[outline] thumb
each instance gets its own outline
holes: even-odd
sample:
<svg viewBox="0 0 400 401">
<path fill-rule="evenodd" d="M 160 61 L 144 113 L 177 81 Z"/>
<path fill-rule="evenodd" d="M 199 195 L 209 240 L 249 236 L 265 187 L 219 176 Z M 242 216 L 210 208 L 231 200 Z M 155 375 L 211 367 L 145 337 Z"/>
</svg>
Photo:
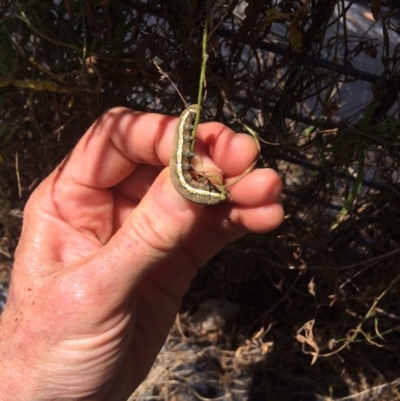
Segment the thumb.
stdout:
<svg viewBox="0 0 400 401">
<path fill-rule="evenodd" d="M 119 293 L 130 293 L 137 284 L 156 267 L 167 260 L 184 242 L 196 223 L 204 207 L 187 200 L 180 195 L 173 186 L 168 173 L 168 169 L 164 169 L 159 175 L 139 204 L 133 211 L 118 231 L 100 251 L 96 256 L 96 263 L 109 265 L 110 275 L 118 278 L 116 283 Z"/>
</svg>

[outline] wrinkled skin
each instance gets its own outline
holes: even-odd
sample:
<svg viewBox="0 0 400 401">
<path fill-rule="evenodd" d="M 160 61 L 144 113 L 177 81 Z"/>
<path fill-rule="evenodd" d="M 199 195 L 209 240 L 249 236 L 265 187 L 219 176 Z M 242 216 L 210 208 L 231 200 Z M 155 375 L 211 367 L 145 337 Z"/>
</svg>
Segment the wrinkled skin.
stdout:
<svg viewBox="0 0 400 401">
<path fill-rule="evenodd" d="M 7 306 L 0 319 L 0 399 L 4 401 L 61 400 L 125 400 L 145 377 L 162 345 L 179 309 L 182 298 L 199 268 L 228 243 L 250 232 L 263 233 L 273 229 L 283 221 L 283 210 L 278 200 L 281 190 L 281 182 L 277 174 L 269 169 L 254 170 L 231 188 L 229 200 L 218 206 L 207 207 L 191 203 L 180 196 L 172 186 L 167 169 L 177 118 L 149 113 L 137 113 L 121 108 L 111 110 L 98 119 L 56 170 L 34 191 L 25 208 L 22 234 L 16 253 Z M 252 137 L 234 133 L 220 123 L 207 123 L 199 126 L 196 150 L 210 174 L 220 174 L 228 181 L 241 174 L 252 162 L 258 153 Z"/>
</svg>

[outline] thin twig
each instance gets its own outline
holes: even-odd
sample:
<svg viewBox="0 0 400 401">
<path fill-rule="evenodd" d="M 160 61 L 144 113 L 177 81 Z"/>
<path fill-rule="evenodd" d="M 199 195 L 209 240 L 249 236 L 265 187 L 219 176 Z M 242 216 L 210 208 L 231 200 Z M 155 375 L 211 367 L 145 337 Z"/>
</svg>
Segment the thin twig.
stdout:
<svg viewBox="0 0 400 401">
<path fill-rule="evenodd" d="M 331 353 L 320 355 L 322 357 L 328 357 L 333 355 L 339 352 L 345 348 L 356 339 L 357 335 L 361 332 L 362 332 L 362 326 L 365 321 L 369 319 L 369 318 L 372 314 L 376 306 L 379 302 L 389 291 L 400 279 L 400 275 L 398 275 L 382 293 L 376 298 L 368 311 L 362 320 L 357 326 L 350 338 L 340 347 Z"/>
<path fill-rule="evenodd" d="M 179 96 L 187 109 L 188 105 L 186 101 L 181 93 L 178 88 L 170 78 L 168 74 L 162 70 L 162 69 L 157 63 L 155 60 L 152 60 L 153 63 L 161 75 L 160 80 L 167 79 L 174 88 Z"/>
<path fill-rule="evenodd" d="M 20 177 L 19 170 L 19 164 L 18 155 L 18 151 L 16 151 L 15 158 L 15 162 L 16 174 L 18 187 L 19 197 L 22 198 L 22 193 Z"/>
</svg>

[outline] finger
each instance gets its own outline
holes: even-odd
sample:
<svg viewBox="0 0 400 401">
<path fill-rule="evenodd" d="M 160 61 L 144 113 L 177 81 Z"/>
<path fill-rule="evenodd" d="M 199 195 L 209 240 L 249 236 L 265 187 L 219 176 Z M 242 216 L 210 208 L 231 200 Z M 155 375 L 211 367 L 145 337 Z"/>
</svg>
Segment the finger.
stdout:
<svg viewBox="0 0 400 401">
<path fill-rule="evenodd" d="M 209 259 L 218 252 L 230 242 L 234 241 L 251 232 L 260 234 L 268 232 L 275 229 L 282 223 L 284 216 L 282 205 L 276 201 L 269 204 L 258 207 L 254 207 L 230 206 L 226 205 L 222 208 L 210 208 L 206 209 L 204 218 L 188 238 L 185 244 L 186 250 L 191 256 L 197 266 L 201 266 L 208 262 Z"/>
<path fill-rule="evenodd" d="M 249 181 L 255 178 L 254 183 L 260 184 L 252 191 L 248 191 L 246 182 L 242 187 L 238 187 L 234 196 L 239 198 L 239 202 L 222 204 L 215 207 L 208 207 L 203 211 L 202 218 L 190 235 L 185 244 L 188 251 L 196 258 L 199 265 L 206 263 L 210 257 L 221 249 L 229 242 L 233 241 L 250 232 L 259 233 L 264 233 L 275 229 L 283 222 L 284 212 L 281 204 L 278 200 L 282 186 L 279 176 L 272 169 L 259 169 L 249 174 Z"/>
<path fill-rule="evenodd" d="M 135 170 L 136 166 L 143 163 L 158 166 L 162 165 L 159 155 L 159 148 L 164 149 L 163 142 L 172 137 L 176 118 L 159 114 L 134 112 L 124 108 L 115 108 L 102 115 L 88 130 L 68 157 L 62 167 L 63 173 L 63 178 L 72 180 L 74 183 L 92 188 L 107 188 L 112 187 L 120 182 Z"/>
<path fill-rule="evenodd" d="M 141 206 L 145 207 L 149 214 L 148 219 L 149 232 L 153 234 L 140 242 L 150 244 L 154 236 L 157 241 L 161 240 L 161 245 L 153 243 L 150 249 L 166 252 L 151 266 L 158 265 L 185 242 L 185 247 L 194 254 L 201 255 L 201 259 L 196 260 L 196 267 L 204 263 L 228 242 L 232 241 L 249 232 L 263 233 L 274 229 L 280 225 L 283 220 L 283 210 L 281 205 L 277 200 L 281 191 L 281 182 L 278 175 L 272 170 L 268 169 L 255 171 L 256 180 L 266 188 L 257 195 L 257 191 L 249 206 L 225 205 L 205 208 L 202 213 L 202 219 L 197 222 L 197 218 L 202 208 L 181 197 L 172 186 L 164 170 L 143 200 L 139 208 L 135 209 L 127 221 L 130 220 L 138 226 L 143 225 L 135 219 L 142 216 L 138 211 Z M 115 238 L 122 238 L 115 241 L 122 241 L 126 238 L 132 238 L 131 228 L 126 222 Z M 126 256 L 127 264 L 132 263 L 132 258 L 139 257 L 133 265 L 138 266 L 143 261 L 143 257 L 122 252 Z M 144 267 L 141 274 L 147 274 L 152 268 Z M 162 238 L 158 238 L 160 234 L 154 235 L 162 232 Z M 182 232 L 178 236 L 174 231 Z M 119 249 L 114 244 L 112 248 Z M 178 208 L 178 215 L 174 214 Z M 137 275 L 141 269 L 136 270 Z M 172 240 L 167 238 L 172 235 Z M 133 241 L 138 244 L 138 239 Z M 162 185 L 158 183 L 163 180 Z M 136 227 L 133 231 L 137 231 Z"/>
<path fill-rule="evenodd" d="M 282 191 L 282 182 L 278 174 L 273 169 L 255 169 L 245 176 L 235 184 L 228 188 L 229 193 L 228 200 L 233 203 L 245 206 L 258 206 L 269 203 L 278 199 Z"/>
<path fill-rule="evenodd" d="M 248 183 L 237 189 L 235 195 L 240 198 L 241 203 L 224 203 L 217 206 L 207 207 L 203 210 L 201 218 L 196 224 L 184 244 L 185 252 L 181 255 L 174 254 L 171 266 L 187 265 L 189 259 L 197 267 L 205 263 L 229 242 L 233 241 L 250 232 L 263 233 L 273 230 L 282 223 L 284 216 L 282 205 L 278 200 L 282 189 L 282 183 L 277 173 L 270 169 L 259 169 L 249 174 L 249 181 L 257 187 L 252 191 L 248 191 Z M 186 263 L 182 262 L 181 258 L 186 258 Z"/>
<path fill-rule="evenodd" d="M 196 136 L 195 149 L 195 153 L 201 156 L 205 165 L 212 167 L 216 165 L 223 172 L 224 178 L 234 177 L 243 173 L 254 161 L 258 154 L 258 148 L 253 138 L 246 134 L 236 133 L 229 128 L 218 122 L 210 122 L 199 125 L 198 131 Z"/>
<path fill-rule="evenodd" d="M 133 172 L 138 164 L 149 164 L 155 166 L 168 165 L 172 146 L 172 140 L 178 120 L 174 117 L 151 113 L 141 113 L 122 108 L 116 108 L 109 111 L 102 116 L 91 126 L 61 167 L 62 176 L 78 184 L 93 188 L 106 188 L 114 186 Z M 208 123 L 199 125 L 196 147 L 200 153 L 207 155 L 228 175 L 236 175 L 242 172 L 249 166 L 256 156 L 257 150 L 253 140 L 248 135 L 238 135 L 220 123 Z"/>
</svg>

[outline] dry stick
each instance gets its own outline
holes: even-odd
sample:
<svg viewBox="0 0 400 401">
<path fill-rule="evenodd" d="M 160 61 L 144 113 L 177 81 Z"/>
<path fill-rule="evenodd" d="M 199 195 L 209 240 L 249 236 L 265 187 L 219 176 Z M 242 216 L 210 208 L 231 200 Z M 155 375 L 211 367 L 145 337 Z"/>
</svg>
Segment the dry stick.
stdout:
<svg viewBox="0 0 400 401">
<path fill-rule="evenodd" d="M 15 158 L 15 164 L 17 180 L 18 185 L 19 197 L 22 198 L 22 193 L 20 177 L 19 170 L 18 152 L 19 151 L 16 151 Z"/>
<path fill-rule="evenodd" d="M 162 70 L 160 66 L 157 64 L 155 60 L 152 60 L 153 63 L 161 75 L 160 80 L 167 79 L 174 88 L 179 96 L 187 109 L 188 105 L 178 88 L 170 78 L 168 74 Z"/>
</svg>

